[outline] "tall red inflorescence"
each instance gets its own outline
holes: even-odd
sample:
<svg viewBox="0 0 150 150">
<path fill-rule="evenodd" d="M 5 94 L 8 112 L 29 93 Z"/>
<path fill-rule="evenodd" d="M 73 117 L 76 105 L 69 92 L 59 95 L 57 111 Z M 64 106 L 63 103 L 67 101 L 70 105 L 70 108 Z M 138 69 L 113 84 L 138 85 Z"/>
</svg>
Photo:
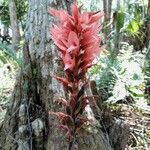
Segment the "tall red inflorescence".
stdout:
<svg viewBox="0 0 150 150">
<path fill-rule="evenodd" d="M 89 104 L 89 100 L 88 97 L 84 96 L 84 92 L 88 81 L 86 77 L 87 70 L 91 67 L 94 59 L 100 53 L 101 47 L 100 48 L 101 43 L 101 39 L 98 35 L 99 31 L 99 26 L 100 26 L 99 22 L 103 15 L 103 13 L 99 11 L 97 12 L 88 12 L 80 13 L 80 9 L 78 7 L 76 3 L 73 3 L 71 9 L 72 15 L 70 15 L 64 10 L 58 10 L 50 9 L 50 14 L 57 17 L 58 21 L 57 25 L 54 25 L 50 31 L 53 40 L 55 44 L 58 48 L 59 57 L 61 58 L 64 68 L 64 77 L 60 77 L 53 75 L 53 77 L 57 79 L 63 86 L 65 90 L 68 94 L 69 99 L 67 100 L 62 98 L 58 99 L 58 103 L 64 106 L 64 112 L 49 112 L 49 114 L 56 115 L 59 120 L 60 120 L 61 124 L 59 127 L 64 130 L 67 134 L 69 140 L 72 141 L 75 136 L 81 128 L 83 124 L 89 120 L 83 116 L 83 112 L 87 104 Z"/>
</svg>

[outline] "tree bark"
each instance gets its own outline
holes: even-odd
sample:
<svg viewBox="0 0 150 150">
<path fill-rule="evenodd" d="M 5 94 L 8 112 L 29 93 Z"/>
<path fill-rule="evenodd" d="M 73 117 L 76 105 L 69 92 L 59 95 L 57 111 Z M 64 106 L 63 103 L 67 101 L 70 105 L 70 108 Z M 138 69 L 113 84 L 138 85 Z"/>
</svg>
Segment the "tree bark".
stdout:
<svg viewBox="0 0 150 150">
<path fill-rule="evenodd" d="M 16 7 L 15 0 L 9 0 L 9 9 L 10 21 L 11 27 L 10 27 L 12 31 L 12 48 L 16 53 L 18 51 L 19 47 L 20 38 L 20 34 L 18 22 L 17 17 Z"/>
<path fill-rule="evenodd" d="M 119 52 L 120 46 L 120 42 L 121 38 L 120 31 L 117 30 L 117 27 L 116 30 L 114 37 L 114 45 L 113 50 L 114 48 L 113 57 L 117 57 L 117 56 Z M 117 0 L 117 10 L 116 11 L 118 12 L 120 8 L 120 2 L 121 1 Z"/>
<path fill-rule="evenodd" d="M 104 32 L 104 39 L 107 39 L 106 44 L 107 42 L 107 47 L 110 51 L 111 49 L 111 45 L 108 39 L 111 32 L 111 20 L 112 6 L 112 0 L 103 0 L 103 5 L 104 15 L 105 13 L 104 18 L 104 27 L 105 25 Z"/>
<path fill-rule="evenodd" d="M 147 21 L 145 22 L 146 30 L 145 36 L 146 36 L 145 40 L 145 44 L 148 50 L 147 49 L 147 54 L 145 60 L 145 76 L 146 74 L 145 80 L 146 82 L 145 93 L 147 100 L 148 105 L 150 105 L 150 78 L 149 80 L 150 72 L 150 31 L 149 33 L 150 29 L 150 0 L 149 0 L 148 4 L 147 13 Z"/>
<path fill-rule="evenodd" d="M 0 148 L 4 150 L 64 150 L 68 149 L 68 143 L 64 135 L 60 130 L 55 127 L 58 122 L 54 120 L 53 116 L 48 115 L 48 111 L 58 111 L 57 107 L 54 103 L 55 99 L 59 96 L 65 95 L 63 89 L 59 83 L 55 79 L 50 77 L 50 73 L 60 75 L 62 74 L 61 67 L 57 55 L 57 51 L 53 43 L 49 34 L 49 29 L 53 24 L 54 20 L 48 13 L 49 6 L 58 9 L 62 8 L 69 11 L 72 1 L 62 0 L 29 0 L 29 9 L 27 23 L 26 41 L 23 52 L 24 58 L 24 63 L 18 76 L 16 81 L 16 85 L 11 99 L 10 100 L 7 112 L 3 123 L 0 128 Z M 77 137 L 74 147 L 78 147 L 79 150 L 112 150 L 109 142 L 100 128 L 99 122 L 93 127 L 87 131 L 87 127 L 85 127 L 84 132 Z"/>
</svg>

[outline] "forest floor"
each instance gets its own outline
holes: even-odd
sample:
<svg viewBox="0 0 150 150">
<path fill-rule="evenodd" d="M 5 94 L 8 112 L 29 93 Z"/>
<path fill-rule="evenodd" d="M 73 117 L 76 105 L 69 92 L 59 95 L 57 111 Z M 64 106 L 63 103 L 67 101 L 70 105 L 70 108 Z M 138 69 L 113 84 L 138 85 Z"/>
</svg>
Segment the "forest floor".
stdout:
<svg viewBox="0 0 150 150">
<path fill-rule="evenodd" d="M 127 147 L 127 150 L 149 150 L 150 148 L 150 109 L 149 107 L 149 111 L 142 108 L 138 107 L 133 104 L 129 104 L 130 103 L 126 104 L 115 104 L 111 106 L 110 107 L 111 112 L 113 116 L 113 117 L 118 118 L 124 121 L 128 124 L 129 124 L 130 128 L 130 136 Z"/>
<path fill-rule="evenodd" d="M 134 105 L 136 104 L 130 102 L 128 103 L 118 103 L 110 105 L 109 104 L 109 109 L 113 117 L 118 118 L 127 122 L 130 126 L 130 136 L 127 147 L 127 150 L 149 150 L 150 148 L 150 106 L 148 106 L 145 102 Z M 5 67 L 0 68 L 0 124 L 1 124 L 4 118 L 6 111 L 8 103 L 9 105 L 9 100 L 13 91 L 13 88 L 15 83 L 15 79 L 16 73 L 11 73 L 7 66 L 3 66 Z"/>
</svg>

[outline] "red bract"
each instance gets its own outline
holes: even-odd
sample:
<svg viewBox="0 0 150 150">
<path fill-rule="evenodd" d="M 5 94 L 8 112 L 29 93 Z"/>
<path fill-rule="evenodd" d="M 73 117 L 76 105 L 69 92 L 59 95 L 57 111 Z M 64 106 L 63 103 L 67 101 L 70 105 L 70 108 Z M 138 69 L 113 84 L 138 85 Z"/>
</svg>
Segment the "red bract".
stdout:
<svg viewBox="0 0 150 150">
<path fill-rule="evenodd" d="M 58 18 L 59 22 L 59 24 L 54 26 L 51 30 L 52 38 L 54 42 L 58 47 L 60 52 L 60 56 L 63 61 L 64 67 L 65 65 L 64 70 L 68 70 L 75 73 L 74 70 L 76 68 L 75 64 L 79 61 L 81 62 L 79 63 L 83 63 L 83 66 L 79 66 L 86 72 L 88 68 L 92 65 L 93 60 L 94 60 L 96 55 L 100 52 L 100 47 L 101 40 L 99 36 L 98 37 L 99 27 L 99 21 L 103 14 L 102 12 L 90 13 L 92 12 L 81 14 L 76 4 L 73 4 L 71 9 L 72 13 L 72 15 L 68 15 L 66 11 L 62 10 L 57 11 L 59 10 L 50 9 L 49 13 Z M 79 60 L 80 55 L 82 55 L 80 58 Z M 81 68 L 77 68 L 78 70 Z"/>
<path fill-rule="evenodd" d="M 54 115 L 58 117 L 62 123 L 62 127 L 68 131 L 73 135 L 70 136 L 74 137 L 77 132 L 88 119 L 83 116 L 83 112 L 87 104 L 90 104 L 91 98 L 84 96 L 84 91 L 86 87 L 87 83 L 86 74 L 87 70 L 91 67 L 94 59 L 99 53 L 101 49 L 100 44 L 101 46 L 101 39 L 98 35 L 99 31 L 99 22 L 103 15 L 103 13 L 99 11 L 94 13 L 90 12 L 80 13 L 80 9 L 78 8 L 76 3 L 74 3 L 71 8 L 72 15 L 69 15 L 66 11 L 62 10 L 58 10 L 50 9 L 50 14 L 58 18 L 58 22 L 56 26 L 55 24 L 51 30 L 50 30 L 53 40 L 59 51 L 59 56 L 63 62 L 64 72 L 65 77 L 54 76 L 64 87 L 64 89 L 68 94 L 69 99 L 67 101 L 63 99 L 59 100 L 58 99 L 58 103 L 63 105 L 65 109 L 64 113 L 59 112 L 53 113 L 55 112 L 50 112 L 51 115 Z"/>
</svg>

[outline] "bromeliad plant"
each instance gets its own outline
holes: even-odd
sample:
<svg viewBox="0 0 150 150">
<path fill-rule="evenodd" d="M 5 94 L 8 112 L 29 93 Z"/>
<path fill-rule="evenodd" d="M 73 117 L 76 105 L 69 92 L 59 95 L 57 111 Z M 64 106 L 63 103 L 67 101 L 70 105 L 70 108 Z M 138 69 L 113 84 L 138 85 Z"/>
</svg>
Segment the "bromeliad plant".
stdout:
<svg viewBox="0 0 150 150">
<path fill-rule="evenodd" d="M 58 18 L 59 23 L 53 27 L 50 31 L 52 36 L 52 38 L 59 51 L 59 56 L 62 61 L 64 68 L 64 77 L 60 77 L 53 75 L 53 77 L 57 79 L 63 86 L 65 90 L 68 94 L 68 101 L 62 98 L 58 99 L 58 103 L 64 107 L 65 112 L 51 112 L 49 113 L 57 116 L 61 123 L 60 128 L 66 131 L 69 141 L 72 142 L 77 134 L 81 128 L 88 120 L 86 117 L 83 117 L 83 112 L 85 108 L 90 102 L 90 97 L 83 95 L 88 81 L 86 77 L 87 70 L 93 65 L 93 61 L 100 51 L 101 38 L 98 36 L 99 30 L 99 20 L 103 17 L 103 13 L 99 11 L 94 13 L 90 12 L 85 12 L 81 14 L 79 9 L 76 3 L 74 3 L 71 8 L 72 15 L 70 15 L 64 10 L 58 10 L 50 9 L 50 14 Z"/>
</svg>

